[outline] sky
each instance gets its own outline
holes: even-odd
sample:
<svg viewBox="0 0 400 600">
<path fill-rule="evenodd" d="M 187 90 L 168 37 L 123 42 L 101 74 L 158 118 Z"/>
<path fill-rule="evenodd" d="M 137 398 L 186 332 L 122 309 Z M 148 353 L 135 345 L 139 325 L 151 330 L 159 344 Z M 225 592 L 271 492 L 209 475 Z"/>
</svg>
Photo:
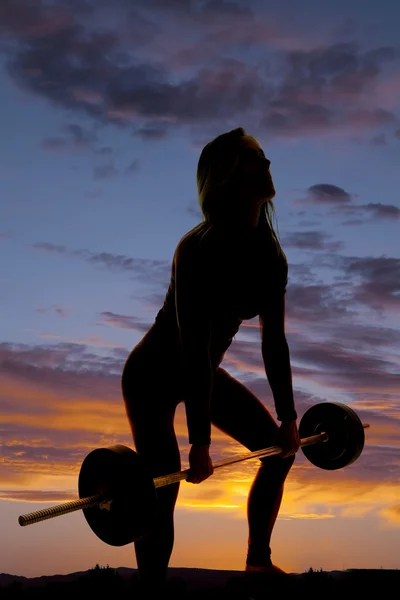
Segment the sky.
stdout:
<svg viewBox="0 0 400 600">
<path fill-rule="evenodd" d="M 151 326 L 168 289 L 172 257 L 180 238 L 202 220 L 197 194 L 196 167 L 202 147 L 219 134 L 239 126 L 256 137 L 272 164 L 278 232 L 290 266 L 286 300 L 286 333 L 291 355 L 294 395 L 299 419 L 315 403 L 334 401 L 346 403 L 369 426 L 362 454 L 355 463 L 334 472 L 313 467 L 300 450 L 286 482 L 284 497 L 272 539 L 272 561 L 290 573 L 309 569 L 400 568 L 400 199 L 400 85 L 399 4 L 394 0 L 338 0 L 330 2 L 283 0 L 258 1 L 124 0 L 7 0 L 0 4 L 0 270 L 1 274 L 0 403 L 0 572 L 31 577 L 86 570 L 97 564 L 136 568 L 133 544 L 118 548 L 102 543 L 89 528 L 81 511 L 26 527 L 19 527 L 17 516 L 76 498 L 79 470 L 84 457 L 96 447 L 133 444 L 120 391 L 120 376 L 126 357 Z M 246 498 L 258 466 L 254 459 L 221 469 L 199 486 L 182 481 L 175 513 L 175 543 L 169 566 L 243 570 L 247 548 Z M 273 400 L 262 361 L 258 318 L 243 322 L 221 366 L 251 389 L 275 416 Z M 245 449 L 213 427 L 210 454 L 214 461 L 241 453 Z M 174 421 L 184 469 L 187 465 L 189 448 L 184 408 L 180 403 Z"/>
</svg>

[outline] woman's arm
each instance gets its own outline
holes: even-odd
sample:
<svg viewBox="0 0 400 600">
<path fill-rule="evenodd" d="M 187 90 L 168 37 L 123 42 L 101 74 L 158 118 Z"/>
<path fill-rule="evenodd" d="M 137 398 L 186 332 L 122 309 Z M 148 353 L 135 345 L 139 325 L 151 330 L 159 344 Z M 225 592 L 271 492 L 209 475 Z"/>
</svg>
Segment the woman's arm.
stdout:
<svg viewBox="0 0 400 600">
<path fill-rule="evenodd" d="M 209 351 L 211 339 L 211 320 L 210 316 L 211 300 L 211 277 L 204 260 L 200 261 L 200 255 L 196 253 L 190 242 L 186 241 L 178 246 L 174 257 L 175 291 L 175 303 L 181 350 L 184 396 L 189 439 L 190 444 L 198 446 L 209 445 L 211 441 L 211 426 L 210 403 L 213 384 L 213 374 Z"/>
<path fill-rule="evenodd" d="M 297 418 L 295 407 L 292 383 L 292 376 L 290 360 L 290 354 L 285 332 L 285 295 L 283 295 L 271 302 L 259 316 L 262 354 L 266 373 L 271 389 L 273 395 L 278 421 L 291 421 Z"/>
</svg>

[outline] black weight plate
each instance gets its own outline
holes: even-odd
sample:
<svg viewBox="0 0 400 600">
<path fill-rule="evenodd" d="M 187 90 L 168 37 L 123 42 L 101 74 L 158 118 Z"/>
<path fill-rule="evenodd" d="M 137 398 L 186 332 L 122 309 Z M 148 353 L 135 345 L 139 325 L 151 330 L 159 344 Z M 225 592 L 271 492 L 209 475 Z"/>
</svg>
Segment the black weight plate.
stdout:
<svg viewBox="0 0 400 600">
<path fill-rule="evenodd" d="M 364 428 L 357 414 L 345 404 L 333 402 L 323 402 L 313 406 L 304 413 L 299 426 L 299 434 L 301 439 L 315 435 L 325 431 L 329 437 L 328 441 L 302 447 L 303 453 L 310 462 L 321 469 L 334 470 L 342 468 L 355 462 L 362 452 L 365 439 Z"/>
<path fill-rule="evenodd" d="M 142 458 L 134 450 L 122 445 L 118 445 L 110 447 L 95 449 L 86 456 L 81 467 L 78 482 L 79 498 L 86 497 L 109 491 L 113 499 L 109 510 L 99 506 L 83 509 L 84 516 L 94 533 L 104 542 L 113 546 L 122 546 L 133 542 L 141 538 L 148 533 L 154 523 L 156 510 L 156 490 L 153 479 Z"/>
</svg>

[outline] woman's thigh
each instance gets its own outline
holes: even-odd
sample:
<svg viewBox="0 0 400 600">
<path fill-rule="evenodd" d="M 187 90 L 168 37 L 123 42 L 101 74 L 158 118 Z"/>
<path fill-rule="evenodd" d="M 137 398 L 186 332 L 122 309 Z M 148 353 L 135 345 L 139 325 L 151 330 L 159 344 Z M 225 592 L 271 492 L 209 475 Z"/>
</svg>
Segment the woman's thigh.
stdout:
<svg viewBox="0 0 400 600">
<path fill-rule="evenodd" d="M 181 465 L 180 454 L 174 427 L 175 410 L 179 400 L 179 390 L 174 388 L 169 381 L 167 386 L 162 372 L 153 361 L 145 359 L 142 355 L 136 357 L 131 355 L 123 371 L 121 385 L 125 408 L 131 430 L 136 451 L 145 459 L 150 469 L 153 477 L 180 470 Z"/>
<path fill-rule="evenodd" d="M 273 445 L 279 427 L 268 410 L 258 398 L 244 385 L 234 378 L 226 371 L 219 367 L 216 372 L 211 402 L 211 413 L 213 425 L 252 451 L 258 450 Z"/>
</svg>

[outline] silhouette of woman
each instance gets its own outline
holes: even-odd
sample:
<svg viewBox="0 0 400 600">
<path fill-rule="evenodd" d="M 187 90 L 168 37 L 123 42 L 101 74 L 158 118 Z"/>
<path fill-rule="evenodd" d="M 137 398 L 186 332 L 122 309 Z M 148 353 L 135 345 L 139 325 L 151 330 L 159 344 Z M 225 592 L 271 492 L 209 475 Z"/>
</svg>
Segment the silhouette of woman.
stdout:
<svg viewBox="0 0 400 600">
<path fill-rule="evenodd" d="M 203 148 L 197 165 L 197 181 L 199 202 L 204 218 L 200 224 L 183 236 L 177 245 L 172 262 L 170 283 L 163 305 L 150 329 L 128 356 L 122 375 L 122 392 L 136 450 L 147 461 L 153 477 L 181 470 L 180 453 L 174 429 L 174 417 L 177 405 L 184 401 L 190 448 L 188 482 L 201 483 L 214 472 L 209 453 L 212 424 L 251 451 L 279 443 L 283 448 L 282 455 L 262 459 L 249 493 L 247 508 L 249 534 L 245 570 L 272 573 L 283 573 L 271 560 L 270 540 L 281 502 L 285 480 L 300 445 L 293 394 L 289 352 L 284 326 L 288 265 L 272 226 L 270 212 L 274 210 L 273 199 L 275 192 L 269 168 L 270 162 L 254 137 L 247 135 L 243 128 L 236 128 L 215 138 Z M 273 395 L 279 427 L 268 410 L 254 394 L 219 365 L 244 319 L 251 319 L 259 315 L 262 355 L 267 376 Z M 140 581 L 152 586 L 165 581 L 174 542 L 174 511 L 180 483 L 158 488 L 158 514 L 151 533 L 134 543 Z"/>
</svg>

